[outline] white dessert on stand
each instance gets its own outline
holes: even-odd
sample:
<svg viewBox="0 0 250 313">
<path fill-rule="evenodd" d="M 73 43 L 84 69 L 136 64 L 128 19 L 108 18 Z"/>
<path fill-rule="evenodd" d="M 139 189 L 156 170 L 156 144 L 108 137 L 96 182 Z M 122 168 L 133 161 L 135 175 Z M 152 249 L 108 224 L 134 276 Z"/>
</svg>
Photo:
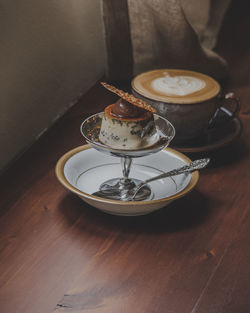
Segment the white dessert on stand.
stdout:
<svg viewBox="0 0 250 313">
<path fill-rule="evenodd" d="M 92 147 L 101 152 L 112 156 L 119 157 L 121 163 L 122 177 L 120 176 L 106 180 L 98 187 L 102 198 L 124 201 L 131 201 L 131 194 L 136 186 L 141 183 L 140 179 L 129 177 L 131 166 L 133 159 L 156 153 L 164 149 L 171 141 L 175 134 L 174 126 L 167 120 L 156 114 L 154 109 L 144 101 L 140 100 L 129 94 L 105 83 L 101 83 L 104 87 L 118 95 L 121 99 L 106 107 L 105 112 L 101 112 L 93 115 L 85 119 L 81 125 L 81 132 L 86 140 Z M 154 194 L 146 183 L 138 192 L 133 199 L 136 201 L 153 200 Z"/>
<path fill-rule="evenodd" d="M 133 150 L 146 148 L 155 144 L 160 138 L 155 126 L 154 117 L 155 110 L 145 102 L 131 95 L 105 83 L 102 83 L 103 86 L 121 97 L 117 102 L 106 107 L 105 109 L 100 131 L 99 139 L 102 143 L 115 149 Z"/>
</svg>

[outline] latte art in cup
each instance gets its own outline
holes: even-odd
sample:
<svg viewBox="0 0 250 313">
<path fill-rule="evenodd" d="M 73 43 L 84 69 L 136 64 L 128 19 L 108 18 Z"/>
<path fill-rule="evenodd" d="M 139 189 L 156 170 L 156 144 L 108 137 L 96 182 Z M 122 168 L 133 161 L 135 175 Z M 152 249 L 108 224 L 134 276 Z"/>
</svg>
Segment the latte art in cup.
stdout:
<svg viewBox="0 0 250 313">
<path fill-rule="evenodd" d="M 166 69 L 160 69 L 139 74 L 133 79 L 132 84 L 133 91 L 145 98 L 168 103 L 184 104 L 199 103 L 214 98 L 220 91 L 220 86 L 217 81 L 210 77 L 201 73 L 186 70 Z"/>
<path fill-rule="evenodd" d="M 221 90 L 219 83 L 211 77 L 202 73 L 187 70 L 175 69 L 159 69 L 142 73 L 136 76 L 132 82 L 132 90 L 135 96 L 149 103 L 152 107 L 156 109 L 157 113 L 170 121 L 174 126 L 176 130 L 175 142 L 182 142 L 199 136 L 206 131 L 216 111 L 223 103 L 218 96 Z"/>
<path fill-rule="evenodd" d="M 196 77 L 180 75 L 174 76 L 170 76 L 168 72 L 165 72 L 163 77 L 160 77 L 152 80 L 152 88 L 157 92 L 159 92 L 168 95 L 172 95 L 185 96 L 193 93 L 203 89 L 206 85 L 205 81 Z"/>
</svg>

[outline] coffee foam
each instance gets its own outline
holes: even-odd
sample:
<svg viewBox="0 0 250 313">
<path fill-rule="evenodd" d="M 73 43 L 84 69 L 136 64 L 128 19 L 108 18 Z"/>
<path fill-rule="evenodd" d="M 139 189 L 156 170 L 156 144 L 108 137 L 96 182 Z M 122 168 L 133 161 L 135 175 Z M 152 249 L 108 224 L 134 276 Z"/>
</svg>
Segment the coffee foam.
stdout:
<svg viewBox="0 0 250 313">
<path fill-rule="evenodd" d="M 151 84 L 152 88 L 157 92 L 164 93 L 162 94 L 170 95 L 185 96 L 193 93 L 203 89 L 206 85 L 206 82 L 203 80 L 195 77 L 189 76 L 180 75 L 174 76 L 175 77 L 170 76 L 168 72 L 164 72 L 165 76 L 158 78 L 154 79 Z"/>
<path fill-rule="evenodd" d="M 142 73 L 136 76 L 132 81 L 132 88 L 134 92 L 136 92 L 137 97 L 141 96 L 145 98 L 144 100 L 149 99 L 162 102 L 171 103 L 188 104 L 202 102 L 211 99 L 218 95 L 221 89 L 219 83 L 210 76 L 197 72 L 187 70 L 171 69 L 159 69 Z"/>
</svg>

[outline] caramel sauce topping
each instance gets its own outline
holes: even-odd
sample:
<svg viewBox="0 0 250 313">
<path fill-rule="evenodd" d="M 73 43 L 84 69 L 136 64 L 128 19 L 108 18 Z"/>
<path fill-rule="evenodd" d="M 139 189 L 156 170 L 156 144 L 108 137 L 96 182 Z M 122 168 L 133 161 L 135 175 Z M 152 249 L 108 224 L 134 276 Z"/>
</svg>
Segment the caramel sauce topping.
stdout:
<svg viewBox="0 0 250 313">
<path fill-rule="evenodd" d="M 119 99 L 118 101 L 113 104 L 111 109 L 110 114 L 114 116 L 114 117 L 125 118 L 139 118 L 145 115 L 145 110 L 132 104 L 127 101 L 123 99 Z"/>
</svg>

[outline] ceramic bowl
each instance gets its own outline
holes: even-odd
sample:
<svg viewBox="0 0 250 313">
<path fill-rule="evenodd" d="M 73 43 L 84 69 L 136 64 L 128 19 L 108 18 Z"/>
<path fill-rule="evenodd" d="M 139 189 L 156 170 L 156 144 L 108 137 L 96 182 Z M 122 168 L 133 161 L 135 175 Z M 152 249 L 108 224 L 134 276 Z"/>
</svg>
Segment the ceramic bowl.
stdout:
<svg viewBox="0 0 250 313">
<path fill-rule="evenodd" d="M 199 178 L 199 173 L 196 171 L 190 174 L 183 174 L 170 178 L 158 180 L 150 183 L 150 187 L 154 195 L 153 199 L 148 201 L 122 201 L 106 199 L 92 195 L 92 193 L 98 190 L 101 183 L 108 179 L 122 176 L 120 159 L 116 157 L 104 154 L 92 148 L 88 145 L 84 145 L 76 148 L 63 155 L 58 161 L 56 167 L 56 175 L 60 183 L 70 191 L 74 193 L 90 205 L 107 213 L 117 215 L 126 215 L 131 216 L 147 214 L 161 208 L 165 207 L 173 201 L 184 196 L 194 188 Z M 130 177 L 144 180 L 175 168 L 182 166 L 191 162 L 190 159 L 181 153 L 169 148 L 167 148 L 157 153 L 149 156 L 134 159 L 130 173 Z"/>
</svg>

